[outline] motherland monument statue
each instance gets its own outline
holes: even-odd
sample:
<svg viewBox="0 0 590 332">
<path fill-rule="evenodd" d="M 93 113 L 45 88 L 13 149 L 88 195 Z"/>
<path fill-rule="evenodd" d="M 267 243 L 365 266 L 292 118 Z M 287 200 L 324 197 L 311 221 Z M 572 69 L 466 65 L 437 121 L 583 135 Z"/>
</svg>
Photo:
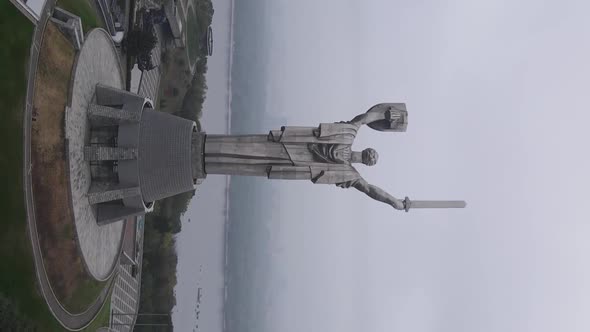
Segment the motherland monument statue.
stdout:
<svg viewBox="0 0 590 332">
<path fill-rule="evenodd" d="M 406 212 L 416 208 L 462 208 L 466 206 L 465 201 L 420 201 L 396 198 L 377 186 L 368 183 L 355 168 L 354 164 L 362 163 L 371 167 L 378 162 L 378 154 L 373 148 L 353 152 L 352 145 L 360 128 L 365 125 L 374 130 L 385 132 L 405 132 L 408 122 L 408 114 L 404 103 L 380 103 L 350 120 L 307 127 L 286 126 L 265 134 L 243 135 L 220 135 L 201 132 L 195 122 L 154 109 L 151 101 L 137 94 L 98 84 L 95 91 L 95 97 L 87 109 L 88 135 L 80 131 L 78 140 L 84 140 L 83 159 L 80 150 L 72 146 L 70 158 L 75 159 L 70 165 L 82 165 L 86 180 L 71 182 L 80 185 L 74 192 L 84 192 L 88 200 L 81 200 L 100 225 L 116 222 L 130 216 L 144 214 L 153 210 L 155 201 L 195 189 L 209 175 L 259 176 L 274 180 L 308 180 L 315 184 L 331 184 L 343 188 L 354 188 L 374 199 Z"/>
<path fill-rule="evenodd" d="M 394 197 L 382 189 L 367 182 L 352 165 L 358 162 L 372 167 L 378 160 L 378 154 L 374 149 L 368 148 L 361 151 L 352 151 L 352 145 L 357 133 L 362 126 L 366 125 L 375 130 L 386 132 L 403 132 L 407 129 L 408 117 L 404 103 L 382 103 L 374 106 L 365 113 L 357 116 L 351 120 L 334 123 L 322 123 L 315 127 L 303 127 L 285 126 L 278 130 L 273 130 L 267 135 L 206 135 L 204 141 L 204 170 L 206 174 L 215 174 L 253 176 L 264 176 L 270 179 L 293 180 L 309 180 L 315 184 L 332 184 L 342 188 L 354 188 L 376 200 L 390 205 L 396 209 L 408 211 L 412 208 L 462 208 L 466 206 L 465 201 L 412 201 L 407 197 L 403 200 Z"/>
</svg>

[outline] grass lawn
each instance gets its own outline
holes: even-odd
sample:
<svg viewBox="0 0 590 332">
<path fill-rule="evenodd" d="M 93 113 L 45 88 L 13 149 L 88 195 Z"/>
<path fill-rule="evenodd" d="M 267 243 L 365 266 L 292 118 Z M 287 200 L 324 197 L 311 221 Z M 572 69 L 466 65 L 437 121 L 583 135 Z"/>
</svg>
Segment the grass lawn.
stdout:
<svg viewBox="0 0 590 332">
<path fill-rule="evenodd" d="M 65 307 L 74 310 L 80 311 L 81 309 L 85 309 L 95 300 L 107 283 L 100 282 L 87 278 L 83 278 L 74 290 L 72 294 L 62 303 Z"/>
<path fill-rule="evenodd" d="M 98 328 L 103 327 L 108 327 L 109 325 L 111 306 L 111 298 L 112 292 L 107 298 L 105 303 L 98 315 L 92 323 L 86 328 L 81 331 L 88 332 L 95 332 Z"/>
<path fill-rule="evenodd" d="M 45 302 L 36 289 L 36 277 L 27 228 L 22 178 L 23 144 L 23 133 L 22 122 L 26 92 L 26 69 L 28 65 L 28 56 L 33 33 L 33 25 L 8 1 L 0 1 L 0 36 L 3 46 L 0 50 L 0 119 L 0 139 L 5 145 L 0 151 L 0 169 L 3 173 L 0 189 L 0 207 L 2 211 L 0 239 L 0 296 L 6 302 L 10 302 L 10 308 L 16 312 L 16 318 L 5 319 L 0 314 L 0 330 L 8 330 L 20 321 L 33 326 L 41 327 L 46 331 L 62 331 L 60 326 L 48 310 Z"/>
<path fill-rule="evenodd" d="M 68 169 L 66 161 L 64 122 L 68 92 L 74 60 L 75 50 L 58 29 L 50 22 L 46 27 L 40 52 L 33 104 L 37 120 L 32 123 L 31 148 L 33 194 L 36 214 L 37 230 L 45 264 L 45 268 L 55 294 L 65 308 L 72 313 L 79 313 L 85 311 L 99 295 L 106 283 L 94 280 L 86 271 L 76 242 L 74 220 L 69 201 Z"/>
<path fill-rule="evenodd" d="M 83 29 L 85 34 L 94 28 L 102 27 L 102 21 L 99 19 L 98 14 L 94 8 L 89 2 L 89 0 L 57 0 L 57 6 L 70 12 L 80 17 L 82 21 Z"/>
</svg>

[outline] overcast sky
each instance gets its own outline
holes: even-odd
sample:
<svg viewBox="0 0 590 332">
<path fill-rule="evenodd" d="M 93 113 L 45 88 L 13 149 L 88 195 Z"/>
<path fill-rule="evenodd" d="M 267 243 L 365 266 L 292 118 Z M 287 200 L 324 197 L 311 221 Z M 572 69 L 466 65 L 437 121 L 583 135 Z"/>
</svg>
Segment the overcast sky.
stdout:
<svg viewBox="0 0 590 332">
<path fill-rule="evenodd" d="M 412 211 L 406 214 L 368 198 L 360 192 L 302 182 L 273 183 L 281 197 L 272 222 L 281 225 L 271 240 L 276 250 L 272 256 L 273 275 L 280 276 L 282 285 L 264 318 L 270 331 L 590 331 L 590 226 L 587 206 L 590 162 L 587 151 L 590 95 L 589 3 L 585 1 L 481 1 L 275 0 L 266 2 L 262 19 L 268 23 L 268 47 L 259 51 L 269 57 L 266 111 L 286 119 L 289 125 L 306 125 L 350 119 L 378 102 L 405 102 L 410 116 L 407 133 L 379 133 L 363 127 L 353 148 L 375 147 L 381 158 L 375 167 L 357 167 L 365 179 L 396 196 L 418 199 L 466 199 L 469 205 L 466 210 Z"/>
</svg>

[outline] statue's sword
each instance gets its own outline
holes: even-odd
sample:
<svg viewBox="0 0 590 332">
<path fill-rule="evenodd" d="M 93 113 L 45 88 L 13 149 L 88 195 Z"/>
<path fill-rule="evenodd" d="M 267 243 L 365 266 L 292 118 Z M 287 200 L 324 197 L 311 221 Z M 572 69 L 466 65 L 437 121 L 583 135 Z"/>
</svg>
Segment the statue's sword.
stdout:
<svg viewBox="0 0 590 332">
<path fill-rule="evenodd" d="M 407 212 L 411 209 L 435 208 L 466 208 L 466 201 L 439 201 L 411 200 L 406 196 L 404 202 L 405 211 Z"/>
</svg>

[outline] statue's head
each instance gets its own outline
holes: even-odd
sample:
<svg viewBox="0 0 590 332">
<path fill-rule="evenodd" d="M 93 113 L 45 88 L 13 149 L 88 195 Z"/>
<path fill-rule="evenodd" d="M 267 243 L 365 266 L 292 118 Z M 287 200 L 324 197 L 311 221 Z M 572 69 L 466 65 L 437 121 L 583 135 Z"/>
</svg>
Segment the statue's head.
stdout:
<svg viewBox="0 0 590 332">
<path fill-rule="evenodd" d="M 371 148 L 367 148 L 362 151 L 362 163 L 368 166 L 372 166 L 376 164 L 378 160 L 378 155 L 377 151 Z"/>
</svg>

